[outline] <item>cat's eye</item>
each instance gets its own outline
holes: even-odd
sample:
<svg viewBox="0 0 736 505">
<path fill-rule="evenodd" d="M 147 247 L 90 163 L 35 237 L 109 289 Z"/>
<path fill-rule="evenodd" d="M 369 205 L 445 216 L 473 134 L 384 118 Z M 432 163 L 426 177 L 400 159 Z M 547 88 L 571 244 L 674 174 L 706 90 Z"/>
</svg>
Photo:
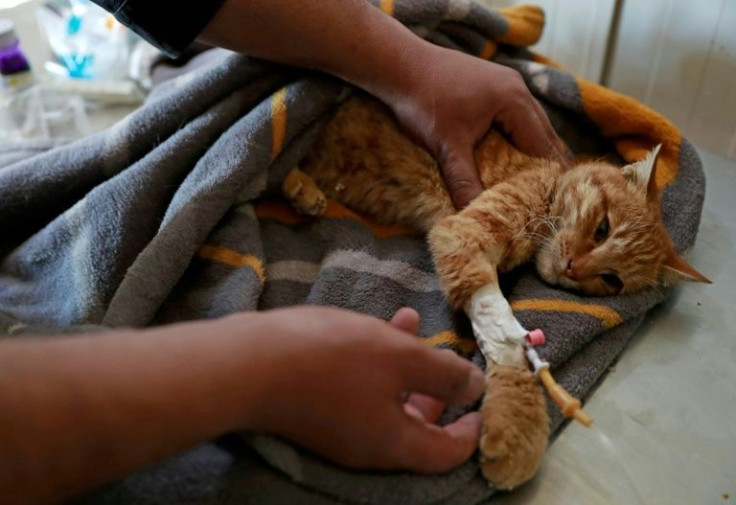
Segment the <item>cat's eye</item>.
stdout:
<svg viewBox="0 0 736 505">
<path fill-rule="evenodd" d="M 613 290 L 614 294 L 618 293 L 622 290 L 624 286 L 622 280 L 615 274 L 609 273 L 600 274 L 601 278 L 607 286 Z"/>
<path fill-rule="evenodd" d="M 605 240 L 609 236 L 610 230 L 610 224 L 607 215 L 599 224 L 595 231 L 594 238 L 595 242 L 599 243 Z"/>
</svg>

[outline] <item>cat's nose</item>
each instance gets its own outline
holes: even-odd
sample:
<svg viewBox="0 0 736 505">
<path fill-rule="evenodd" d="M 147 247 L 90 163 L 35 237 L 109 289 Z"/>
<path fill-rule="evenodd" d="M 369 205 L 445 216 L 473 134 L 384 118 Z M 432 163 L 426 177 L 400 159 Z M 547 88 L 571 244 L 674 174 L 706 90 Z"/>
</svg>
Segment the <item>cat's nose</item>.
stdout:
<svg viewBox="0 0 736 505">
<path fill-rule="evenodd" d="M 565 272 L 565 276 L 573 280 L 577 280 L 577 275 L 574 268 L 573 260 L 571 259 L 570 259 L 567 264 Z"/>
</svg>

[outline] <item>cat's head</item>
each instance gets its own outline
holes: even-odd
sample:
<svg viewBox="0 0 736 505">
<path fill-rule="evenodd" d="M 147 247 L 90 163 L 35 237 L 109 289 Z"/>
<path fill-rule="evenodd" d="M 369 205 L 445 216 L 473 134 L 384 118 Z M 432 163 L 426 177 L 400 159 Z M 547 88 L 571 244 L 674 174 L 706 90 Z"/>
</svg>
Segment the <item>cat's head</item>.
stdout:
<svg viewBox="0 0 736 505">
<path fill-rule="evenodd" d="M 537 251 L 536 264 L 538 272 L 547 282 L 598 296 L 602 296 L 633 292 L 651 286 L 667 285 L 680 280 L 710 282 L 685 262 L 675 251 L 671 240 L 661 220 L 659 194 L 655 180 L 656 161 L 659 150 L 658 145 L 645 159 L 621 168 L 602 161 L 582 163 L 566 172 L 558 182 L 550 210 L 550 234 Z"/>
</svg>

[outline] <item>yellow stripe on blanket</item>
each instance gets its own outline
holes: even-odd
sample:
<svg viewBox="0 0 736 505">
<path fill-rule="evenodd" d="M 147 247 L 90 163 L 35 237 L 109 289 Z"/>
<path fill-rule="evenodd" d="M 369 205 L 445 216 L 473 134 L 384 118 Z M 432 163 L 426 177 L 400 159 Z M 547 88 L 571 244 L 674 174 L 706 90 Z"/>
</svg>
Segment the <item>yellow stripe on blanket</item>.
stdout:
<svg viewBox="0 0 736 505">
<path fill-rule="evenodd" d="M 522 4 L 520 5 L 499 9 L 499 13 L 505 18 L 509 25 L 508 31 L 499 39 L 500 42 L 522 47 L 530 46 L 538 42 L 542 34 L 545 22 L 545 15 L 543 10 L 539 6 Z"/>
<path fill-rule="evenodd" d="M 379 238 L 389 238 L 397 236 L 403 236 L 417 234 L 412 230 L 406 227 L 396 226 L 380 225 L 369 219 L 360 216 L 334 200 L 328 200 L 326 209 L 323 218 L 351 219 L 369 228 L 373 235 Z M 254 207 L 256 215 L 259 219 L 271 219 L 290 226 L 306 223 L 314 220 L 314 218 L 297 213 L 291 206 L 284 202 L 276 200 L 264 200 L 256 203 Z"/>
<path fill-rule="evenodd" d="M 201 258 L 234 267 L 250 267 L 260 279 L 261 284 L 265 283 L 265 271 L 262 262 L 255 256 L 242 254 L 234 250 L 220 246 L 210 245 L 203 245 L 196 254 Z"/>
<path fill-rule="evenodd" d="M 436 334 L 423 340 L 424 343 L 431 347 L 435 347 L 448 346 L 457 351 L 467 354 L 475 352 L 478 348 L 475 339 L 469 339 L 461 338 L 453 331 L 445 331 Z"/>
<path fill-rule="evenodd" d="M 575 79 L 580 92 L 585 113 L 598 125 L 604 137 L 612 139 L 622 157 L 629 162 L 640 161 L 656 144 L 662 144 L 656 167 L 656 181 L 659 189 L 674 181 L 678 171 L 680 147 L 682 142 L 682 135 L 675 125 L 663 116 L 632 98 L 580 78 Z"/>
<path fill-rule="evenodd" d="M 511 303 L 512 310 L 517 311 L 565 312 L 583 314 L 593 316 L 599 319 L 607 328 L 611 328 L 620 324 L 623 320 L 620 314 L 611 308 L 602 305 L 592 304 L 587 304 L 576 302 L 552 299 L 528 299 L 524 300 L 518 300 Z"/>
<path fill-rule="evenodd" d="M 287 110 L 285 102 L 286 96 L 286 88 L 281 88 L 272 96 L 271 103 L 272 146 L 271 160 L 273 161 L 281 151 L 283 147 L 286 132 L 287 116 Z"/>
</svg>

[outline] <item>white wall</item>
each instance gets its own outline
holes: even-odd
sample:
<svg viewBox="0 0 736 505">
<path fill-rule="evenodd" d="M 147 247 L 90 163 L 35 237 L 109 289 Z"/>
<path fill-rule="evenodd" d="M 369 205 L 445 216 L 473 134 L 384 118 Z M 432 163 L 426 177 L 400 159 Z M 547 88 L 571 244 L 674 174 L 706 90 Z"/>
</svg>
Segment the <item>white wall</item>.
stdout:
<svg viewBox="0 0 736 505">
<path fill-rule="evenodd" d="M 736 158 L 736 0 L 624 0 L 616 44 L 612 51 L 608 86 L 633 97 L 661 112 L 675 122 L 688 138 L 703 147 Z M 545 33 L 536 50 L 566 66 L 574 73 L 595 81 L 600 80 L 615 0 L 485 0 L 486 5 L 505 6 L 531 1 L 543 7 L 548 15 Z"/>
<path fill-rule="evenodd" d="M 675 122 L 683 131 L 686 136 L 699 145 L 736 158 L 736 0 L 650 0 L 644 1 L 628 0 L 624 5 L 617 44 L 609 84 L 612 88 L 630 95 L 660 111 Z"/>
<path fill-rule="evenodd" d="M 517 4 L 530 3 L 538 5 L 544 9 L 546 17 L 546 26 L 541 40 L 533 49 L 561 64 L 575 74 L 593 81 L 599 81 L 604 61 L 606 44 L 615 0 L 486 0 L 482 3 L 495 7 L 504 7 Z"/>
</svg>

